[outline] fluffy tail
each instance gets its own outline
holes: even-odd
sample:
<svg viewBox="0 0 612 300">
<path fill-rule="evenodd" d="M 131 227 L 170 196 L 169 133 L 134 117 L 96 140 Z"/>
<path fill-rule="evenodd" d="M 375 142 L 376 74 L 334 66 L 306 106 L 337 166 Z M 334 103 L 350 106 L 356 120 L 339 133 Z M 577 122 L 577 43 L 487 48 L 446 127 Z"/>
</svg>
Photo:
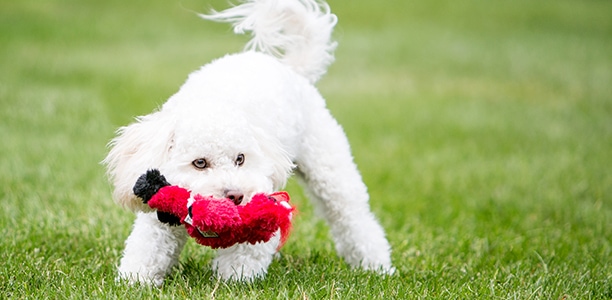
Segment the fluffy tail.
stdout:
<svg viewBox="0 0 612 300">
<path fill-rule="evenodd" d="M 252 38 L 246 45 L 245 50 L 251 50 L 263 52 L 274 56 L 313 83 L 319 80 L 325 73 L 328 67 L 334 60 L 333 52 L 338 44 L 331 39 L 333 29 L 337 21 L 337 17 L 331 13 L 328 5 L 320 0 L 241 0 L 242 4 L 220 12 L 213 11 L 210 15 L 199 15 L 203 18 L 214 21 L 231 23 L 236 34 L 251 33 Z"/>
</svg>

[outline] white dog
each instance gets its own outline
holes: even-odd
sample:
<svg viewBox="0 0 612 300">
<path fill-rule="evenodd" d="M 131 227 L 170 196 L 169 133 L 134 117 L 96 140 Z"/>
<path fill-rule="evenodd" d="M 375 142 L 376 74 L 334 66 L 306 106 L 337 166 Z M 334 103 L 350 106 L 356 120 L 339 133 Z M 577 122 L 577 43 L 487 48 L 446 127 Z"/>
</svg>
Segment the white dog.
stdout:
<svg viewBox="0 0 612 300">
<path fill-rule="evenodd" d="M 329 5 L 315 0 L 245 0 L 242 4 L 226 10 L 201 16 L 206 19 L 233 23 L 235 33 L 251 32 L 252 37 L 244 52 L 223 57 L 192 73 L 182 87 L 158 111 L 138 118 L 136 122 L 118 130 L 118 135 L 110 144 L 111 150 L 104 161 L 114 187 L 113 195 L 117 202 L 137 212 L 134 228 L 127 240 L 119 268 L 119 277 L 133 282 L 145 282 L 160 285 L 177 261 L 188 236 L 182 226 L 171 226 L 159 221 L 156 215 L 133 194 L 132 188 L 138 177 L 149 169 L 156 168 L 172 183 L 198 194 L 233 198 L 237 204 L 245 205 L 255 193 L 269 193 L 282 188 L 294 169 L 318 209 L 329 225 L 338 253 L 348 264 L 386 273 L 393 272 L 390 256 L 390 247 L 383 229 L 370 211 L 367 190 L 353 161 L 348 141 L 342 129 L 326 108 L 325 101 L 314 86 L 332 61 L 336 43 L 330 39 L 337 17 L 329 12 Z M 241 244 L 219 250 L 212 263 L 213 270 L 221 279 L 250 280 L 265 275 L 279 244 L 278 234 L 267 243 Z"/>
</svg>

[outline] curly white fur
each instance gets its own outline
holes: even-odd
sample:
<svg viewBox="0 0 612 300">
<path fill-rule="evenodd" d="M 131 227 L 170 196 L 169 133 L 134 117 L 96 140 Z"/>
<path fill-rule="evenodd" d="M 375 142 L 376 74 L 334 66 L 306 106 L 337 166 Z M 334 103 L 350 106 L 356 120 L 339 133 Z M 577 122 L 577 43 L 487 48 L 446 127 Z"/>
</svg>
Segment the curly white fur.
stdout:
<svg viewBox="0 0 612 300">
<path fill-rule="evenodd" d="M 263 52 L 274 56 L 314 83 L 324 75 L 328 67 L 334 60 L 333 52 L 338 44 L 330 38 L 337 21 L 336 16 L 331 13 L 327 3 L 310 0 L 294 0 L 290 1 L 276 0 L 259 1 L 255 0 L 250 0 L 241 5 L 209 15 L 201 14 L 200 16 L 206 19 L 223 22 L 229 22 L 233 24 L 235 33 L 240 34 L 251 32 L 252 38 L 247 44 L 245 49 Z"/>
<path fill-rule="evenodd" d="M 161 284 L 165 276 L 177 262 L 186 237 L 183 227 L 170 227 L 157 221 L 155 214 L 132 193 L 132 187 L 139 175 L 152 168 L 159 169 L 168 181 L 200 194 L 224 197 L 229 190 L 243 192 L 246 204 L 255 193 L 272 192 L 282 188 L 294 169 L 316 206 L 328 223 L 338 252 L 350 265 L 387 272 L 393 272 L 390 257 L 390 247 L 383 230 L 369 209 L 367 189 L 352 159 L 349 143 L 342 129 L 326 108 L 324 100 L 313 85 L 323 74 L 333 59 L 332 52 L 336 44 L 330 38 L 336 19 L 326 4 L 310 0 L 249 0 L 237 6 L 204 18 L 233 23 L 236 31 L 251 30 L 254 36 L 245 52 L 226 56 L 204 66 L 190 75 L 182 87 L 157 111 L 139 118 L 136 122 L 118 130 L 118 135 L 110 144 L 111 150 L 104 161 L 114 188 L 113 196 L 118 203 L 138 212 L 133 231 L 128 238 L 119 269 L 120 279 Z M 212 267 L 222 279 L 251 280 L 265 274 L 278 245 L 278 236 L 270 241 L 254 245 L 243 244 L 218 251 Z M 207 164 L 205 169 L 198 169 L 191 162 L 203 158 Z M 237 164 L 236 159 L 241 154 L 245 156 L 244 164 Z"/>
</svg>

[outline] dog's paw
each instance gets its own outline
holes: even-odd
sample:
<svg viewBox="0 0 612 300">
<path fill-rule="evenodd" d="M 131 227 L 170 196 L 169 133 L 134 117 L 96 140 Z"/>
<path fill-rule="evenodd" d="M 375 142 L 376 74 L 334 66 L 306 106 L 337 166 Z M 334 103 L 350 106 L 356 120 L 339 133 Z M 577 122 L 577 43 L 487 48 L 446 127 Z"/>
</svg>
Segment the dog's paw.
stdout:
<svg viewBox="0 0 612 300">
<path fill-rule="evenodd" d="M 130 285 L 137 285 L 139 284 L 147 286 L 154 286 L 161 287 L 164 281 L 164 276 L 151 276 L 148 274 L 143 274 L 136 272 L 119 272 L 118 276 L 114 279 L 118 283 L 122 283 Z"/>
<path fill-rule="evenodd" d="M 239 266 L 235 266 L 232 268 L 227 268 L 223 267 L 219 268 L 218 266 L 214 270 L 216 277 L 224 281 L 231 282 L 238 282 L 251 283 L 259 279 L 263 279 L 267 273 L 265 269 L 259 268 L 255 269 L 250 266 L 246 265 L 241 265 Z"/>
<path fill-rule="evenodd" d="M 264 278 L 267 273 L 267 269 L 271 263 L 280 241 L 279 235 L 275 235 L 270 241 L 263 243 L 258 243 L 254 245 L 247 243 L 235 245 L 229 248 L 218 250 L 217 256 L 212 260 L 212 268 L 218 278 L 225 281 L 250 282 Z"/>
<path fill-rule="evenodd" d="M 370 271 L 376 272 L 377 274 L 387 276 L 391 276 L 395 274 L 396 272 L 396 268 L 391 265 L 381 265 L 383 266 L 377 265 L 379 266 L 363 266 L 364 269 Z"/>
</svg>

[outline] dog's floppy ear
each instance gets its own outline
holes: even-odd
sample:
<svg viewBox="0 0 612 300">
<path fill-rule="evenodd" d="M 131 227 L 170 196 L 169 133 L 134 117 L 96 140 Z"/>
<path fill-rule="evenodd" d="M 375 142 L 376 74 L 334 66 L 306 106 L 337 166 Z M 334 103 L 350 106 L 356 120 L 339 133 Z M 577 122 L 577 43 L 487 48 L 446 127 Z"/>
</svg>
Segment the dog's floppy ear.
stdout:
<svg viewBox="0 0 612 300">
<path fill-rule="evenodd" d="M 263 154 L 271 162 L 268 166 L 270 169 L 270 178 L 273 184 L 273 189 L 276 191 L 284 187 L 291 173 L 295 166 L 289 154 L 282 146 L 275 137 L 273 137 L 261 130 L 253 129 L 252 134 L 259 143 L 259 147 Z"/>
<path fill-rule="evenodd" d="M 151 210 L 134 195 L 132 188 L 140 175 L 153 168 L 159 168 L 167 158 L 173 143 L 174 123 L 171 118 L 162 112 L 156 112 L 151 114 L 137 118 L 136 122 L 121 128 L 117 131 L 117 136 L 109 144 L 110 150 L 103 162 L 107 167 L 107 173 L 114 187 L 113 196 L 116 202 L 134 211 Z"/>
</svg>

